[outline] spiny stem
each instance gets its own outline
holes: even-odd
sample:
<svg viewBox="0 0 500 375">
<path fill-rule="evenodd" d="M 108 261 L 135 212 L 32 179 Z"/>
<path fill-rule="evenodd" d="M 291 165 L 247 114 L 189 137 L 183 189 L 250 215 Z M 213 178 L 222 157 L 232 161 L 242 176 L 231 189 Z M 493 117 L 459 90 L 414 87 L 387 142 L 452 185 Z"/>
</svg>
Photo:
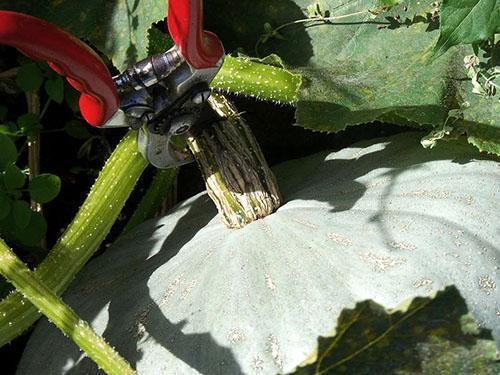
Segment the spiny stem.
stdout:
<svg viewBox="0 0 500 375">
<path fill-rule="evenodd" d="M 35 277 L 34 273 L 10 250 L 0 238 L 0 273 L 10 282 L 37 308 L 68 337 L 74 341 L 78 346 L 108 374 L 125 375 L 134 373 L 128 362 L 121 357 L 115 350 L 108 345 L 104 339 L 100 336 L 67 305 L 43 283 Z"/>
<path fill-rule="evenodd" d="M 298 94 L 302 81 L 301 76 L 290 72 L 283 68 L 265 64 L 252 59 L 243 57 L 237 58 L 226 56 L 222 67 L 210 86 L 217 90 L 253 97 L 263 100 L 267 100 L 285 104 L 294 104 L 298 98 Z"/>
<path fill-rule="evenodd" d="M 78 272 L 99 247 L 115 221 L 132 190 L 147 164 L 137 149 L 136 136 L 135 131 L 129 131 L 110 157 L 93 186 L 89 195 L 73 220 L 46 258 L 34 272 L 37 278 L 41 281 L 58 296 L 63 292 Z M 14 292 L 0 302 L 0 346 L 4 345 L 20 334 L 39 318 L 40 314 L 30 302 L 18 292 Z"/>
</svg>

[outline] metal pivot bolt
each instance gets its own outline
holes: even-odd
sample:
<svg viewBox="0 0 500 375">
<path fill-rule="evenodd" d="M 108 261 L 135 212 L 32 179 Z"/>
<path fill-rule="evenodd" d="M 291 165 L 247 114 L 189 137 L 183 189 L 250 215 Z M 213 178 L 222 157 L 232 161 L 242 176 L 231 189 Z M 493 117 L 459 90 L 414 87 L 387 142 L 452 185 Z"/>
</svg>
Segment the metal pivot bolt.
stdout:
<svg viewBox="0 0 500 375">
<path fill-rule="evenodd" d="M 170 131 L 172 134 L 179 135 L 183 134 L 189 130 L 194 123 L 195 121 L 195 116 L 192 114 L 186 114 L 175 117 L 172 121 Z"/>
<path fill-rule="evenodd" d="M 200 105 L 207 101 L 211 94 L 211 92 L 208 86 L 208 84 L 201 84 L 193 93 L 191 97 L 191 100 L 193 104 Z"/>
</svg>

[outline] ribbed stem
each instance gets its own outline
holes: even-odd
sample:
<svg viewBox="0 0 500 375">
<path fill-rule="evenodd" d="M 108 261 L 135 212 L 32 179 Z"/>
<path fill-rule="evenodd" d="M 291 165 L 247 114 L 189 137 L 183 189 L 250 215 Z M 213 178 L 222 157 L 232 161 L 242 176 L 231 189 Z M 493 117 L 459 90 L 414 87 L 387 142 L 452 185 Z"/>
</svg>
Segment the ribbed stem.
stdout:
<svg viewBox="0 0 500 375">
<path fill-rule="evenodd" d="M 88 323 L 84 321 L 54 293 L 44 284 L 36 278 L 33 272 L 8 248 L 0 238 L 0 273 L 10 282 L 37 308 L 68 337 L 74 341 L 78 346 L 108 374 L 125 375 L 134 373 L 128 362 L 121 357 L 115 350 L 108 345 L 104 339 L 94 332 Z"/>
<path fill-rule="evenodd" d="M 79 271 L 99 247 L 114 223 L 147 163 L 138 151 L 135 131 L 130 131 L 116 148 L 104 167 L 91 190 L 89 195 L 73 220 L 49 254 L 35 271 L 36 277 L 55 293 L 60 296 Z M 14 292 L 0 302 L 0 346 L 9 342 L 33 324 L 41 316 L 35 307 L 18 292 Z"/>
<path fill-rule="evenodd" d="M 214 89 L 257 98 L 262 100 L 266 100 L 286 104 L 294 104 L 298 99 L 299 90 L 302 83 L 302 76 L 292 73 L 283 68 L 258 62 L 252 59 L 242 57 L 236 58 L 226 55 L 223 66 L 211 84 Z"/>
<path fill-rule="evenodd" d="M 231 103 L 224 96 L 215 94 L 208 100 L 210 105 L 222 120 L 210 126 L 204 127 L 188 138 L 188 144 L 201 170 L 204 177 L 208 193 L 216 205 L 224 223 L 231 228 L 241 228 L 251 222 L 264 217 L 275 211 L 281 205 L 281 198 L 274 175 L 268 166 L 260 148 L 250 129 Z"/>
</svg>

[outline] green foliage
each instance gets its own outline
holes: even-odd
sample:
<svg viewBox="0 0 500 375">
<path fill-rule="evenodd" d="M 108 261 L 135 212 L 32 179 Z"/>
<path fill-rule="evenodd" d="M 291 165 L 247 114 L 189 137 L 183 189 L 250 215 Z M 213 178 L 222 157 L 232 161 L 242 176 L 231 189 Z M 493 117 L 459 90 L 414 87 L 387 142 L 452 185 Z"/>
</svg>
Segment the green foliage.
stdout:
<svg viewBox="0 0 500 375">
<path fill-rule="evenodd" d="M 0 171 L 4 171 L 8 164 L 15 162 L 17 159 L 17 149 L 14 143 L 7 135 L 0 134 Z"/>
<path fill-rule="evenodd" d="M 12 190 L 19 189 L 23 187 L 25 183 L 26 177 L 25 173 L 18 168 L 15 164 L 10 164 L 6 166 L 3 179 L 6 190 Z"/>
<path fill-rule="evenodd" d="M 29 205 L 23 198 L 23 192 L 28 192 L 31 199 L 42 203 L 46 203 L 52 200 L 58 195 L 60 188 L 60 182 L 59 177 L 50 174 L 46 174 L 35 177 L 29 184 L 27 189 L 22 189 L 25 187 L 27 178 L 23 171 L 13 164 L 9 164 L 0 174 L 3 183 L 0 187 L 0 224 L 0 233 L 9 239 L 21 244 L 28 246 L 36 246 L 45 235 L 47 228 L 47 224 L 42 214 L 32 211 Z"/>
<path fill-rule="evenodd" d="M 20 68 L 16 78 L 16 81 L 19 87 L 25 92 L 38 90 L 42 84 L 43 80 L 43 74 L 37 63 L 33 62 L 29 62 L 22 65 Z"/>
<path fill-rule="evenodd" d="M 44 88 L 50 99 L 51 99 L 57 103 L 61 104 L 64 98 L 64 83 L 61 77 L 60 76 L 56 76 L 56 77 L 46 80 Z"/>
<path fill-rule="evenodd" d="M 17 120 L 18 134 L 19 136 L 24 135 L 28 136 L 32 135 L 34 131 L 39 130 L 43 128 L 42 124 L 40 122 L 40 118 L 38 115 L 31 113 L 27 113 L 20 116 Z"/>
<path fill-rule="evenodd" d="M 13 141 L 7 136 L 0 133 L 0 234 L 8 239 L 27 246 L 36 246 L 46 234 L 47 224 L 42 214 L 32 211 L 28 203 L 24 199 L 27 192 L 31 200 L 43 203 L 51 202 L 60 192 L 60 178 L 51 174 L 44 174 L 36 177 L 26 186 L 27 177 L 25 172 L 14 164 L 18 157 L 17 149 Z M 20 123 L 31 123 L 32 116 L 25 115 Z"/>
<path fill-rule="evenodd" d="M 431 63 L 427 62 L 439 36 L 438 9 L 432 0 L 407 0 L 396 6 L 381 6 L 377 0 L 359 0 L 345 3 L 339 0 L 324 0 L 306 14 L 302 12 L 311 2 L 301 0 L 268 2 L 262 1 L 239 1 L 227 11 L 223 9 L 224 1 L 220 0 L 206 9 L 212 24 L 225 26 L 215 30 L 229 46 L 241 46 L 248 51 L 252 51 L 256 41 L 260 54 L 277 53 L 293 72 L 302 74 L 303 82 L 297 104 L 296 119 L 299 126 L 318 131 L 337 132 L 349 126 L 372 122 L 377 120 L 414 126 L 426 129 L 441 128 L 444 123 L 457 129 L 458 133 L 466 132 L 485 143 L 497 144 L 500 137 L 500 118 L 486 108 L 475 111 L 475 101 L 462 99 L 474 89 L 463 64 L 464 57 L 473 52 L 470 47 L 456 47 Z M 463 121 L 446 121 L 466 104 L 478 115 Z M 272 31 L 279 30 L 280 38 L 267 37 L 267 43 L 262 43 L 261 35 L 266 23 L 273 26 Z"/>
<path fill-rule="evenodd" d="M 127 135 L 117 147 L 101 172 L 92 189 L 76 216 L 45 259 L 36 269 L 36 277 L 58 295 L 62 293 L 78 272 L 99 247 L 115 221 L 139 177 L 147 164 L 137 149 L 135 132 L 131 131 Z M 14 292 L 0 302 L 0 346 L 9 342 L 30 327 L 40 316 L 40 311 L 18 292 Z M 43 216 L 38 213 L 33 213 L 30 223 L 23 232 L 23 236 L 32 236 L 44 226 Z"/>
<path fill-rule="evenodd" d="M 496 0 L 443 0 L 440 9 L 440 36 L 434 48 L 433 57 L 436 58 L 445 53 L 450 47 L 460 44 L 475 44 L 493 37 L 495 33 L 500 32 L 500 3 Z"/>
<path fill-rule="evenodd" d="M 360 374 L 381 373 L 413 374 L 417 373 L 432 374 L 500 374 L 500 364 L 496 352 L 496 346 L 490 331 L 479 328 L 473 319 L 468 313 L 465 301 L 454 287 L 450 287 L 432 297 L 415 299 L 390 310 L 372 301 L 357 302 L 355 309 L 346 309 L 340 314 L 331 337 L 319 337 L 317 349 L 301 368 L 293 373 L 297 375 L 314 374 L 345 373 Z"/>
<path fill-rule="evenodd" d="M 24 201 L 14 201 L 12 207 L 12 211 L 15 223 L 18 228 L 22 230 L 25 229 L 30 222 L 32 216 L 32 212 L 28 203 Z"/>
<path fill-rule="evenodd" d="M 24 0 L 0 0 L 0 9 L 15 10 L 30 14 L 47 20 L 59 26 L 80 38 L 87 40 L 101 51 L 105 53 L 120 70 L 124 69 L 130 64 L 146 57 L 147 47 L 147 33 L 152 23 L 161 20 L 167 16 L 167 1 L 145 0 L 99 1 L 101 0 L 86 1 L 84 6 L 79 2 L 68 0 L 48 0 L 44 1 Z"/>
<path fill-rule="evenodd" d="M 51 174 L 40 174 L 42 175 L 35 176 L 29 184 L 28 190 L 31 194 L 31 198 L 36 202 L 41 203 L 47 203 L 54 199 L 58 195 L 60 190 L 61 184 L 59 177 Z"/>
<path fill-rule="evenodd" d="M 87 128 L 87 125 L 82 122 L 83 121 L 75 120 L 71 120 L 66 123 L 64 127 L 64 131 L 71 137 L 76 139 L 85 140 L 89 139 L 92 135 Z"/>
</svg>

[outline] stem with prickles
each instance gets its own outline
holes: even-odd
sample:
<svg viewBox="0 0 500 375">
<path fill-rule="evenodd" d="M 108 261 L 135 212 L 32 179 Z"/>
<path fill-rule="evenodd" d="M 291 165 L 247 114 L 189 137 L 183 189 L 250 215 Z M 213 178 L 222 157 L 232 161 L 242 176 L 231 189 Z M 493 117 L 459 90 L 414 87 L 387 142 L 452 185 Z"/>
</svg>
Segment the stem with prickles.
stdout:
<svg viewBox="0 0 500 375">
<path fill-rule="evenodd" d="M 113 225 L 147 163 L 138 150 L 135 131 L 129 131 L 110 157 L 93 186 L 89 195 L 73 220 L 49 254 L 34 272 L 37 278 L 57 295 L 61 294 L 89 259 L 99 247 Z M 20 292 L 14 292 L 0 302 L 0 346 L 9 342 L 28 328 L 40 317 L 40 313 Z"/>
<path fill-rule="evenodd" d="M 0 238 L 0 273 L 54 324 L 68 337 L 74 341 L 78 346 L 108 374 L 125 375 L 134 373 L 128 362 L 121 357 L 115 350 L 108 345 L 104 339 L 100 336 L 68 306 L 44 284 L 37 279 L 34 274 L 7 246 Z"/>
<path fill-rule="evenodd" d="M 202 128 L 188 137 L 188 144 L 203 174 L 208 193 L 216 205 L 224 223 L 230 228 L 241 228 L 255 220 L 265 217 L 275 211 L 281 205 L 281 196 L 275 178 L 266 161 L 258 144 L 249 127 L 230 102 L 223 95 L 213 94 L 209 99 L 209 104 L 220 118 L 218 122 L 210 126 Z"/>
<path fill-rule="evenodd" d="M 241 57 L 237 58 L 226 55 L 222 68 L 212 82 L 211 87 L 216 90 L 224 92 L 230 92 L 234 94 L 247 96 L 283 104 L 295 104 L 298 98 L 299 92 L 302 82 L 302 77 L 283 68 L 259 62 L 254 59 Z"/>
</svg>

